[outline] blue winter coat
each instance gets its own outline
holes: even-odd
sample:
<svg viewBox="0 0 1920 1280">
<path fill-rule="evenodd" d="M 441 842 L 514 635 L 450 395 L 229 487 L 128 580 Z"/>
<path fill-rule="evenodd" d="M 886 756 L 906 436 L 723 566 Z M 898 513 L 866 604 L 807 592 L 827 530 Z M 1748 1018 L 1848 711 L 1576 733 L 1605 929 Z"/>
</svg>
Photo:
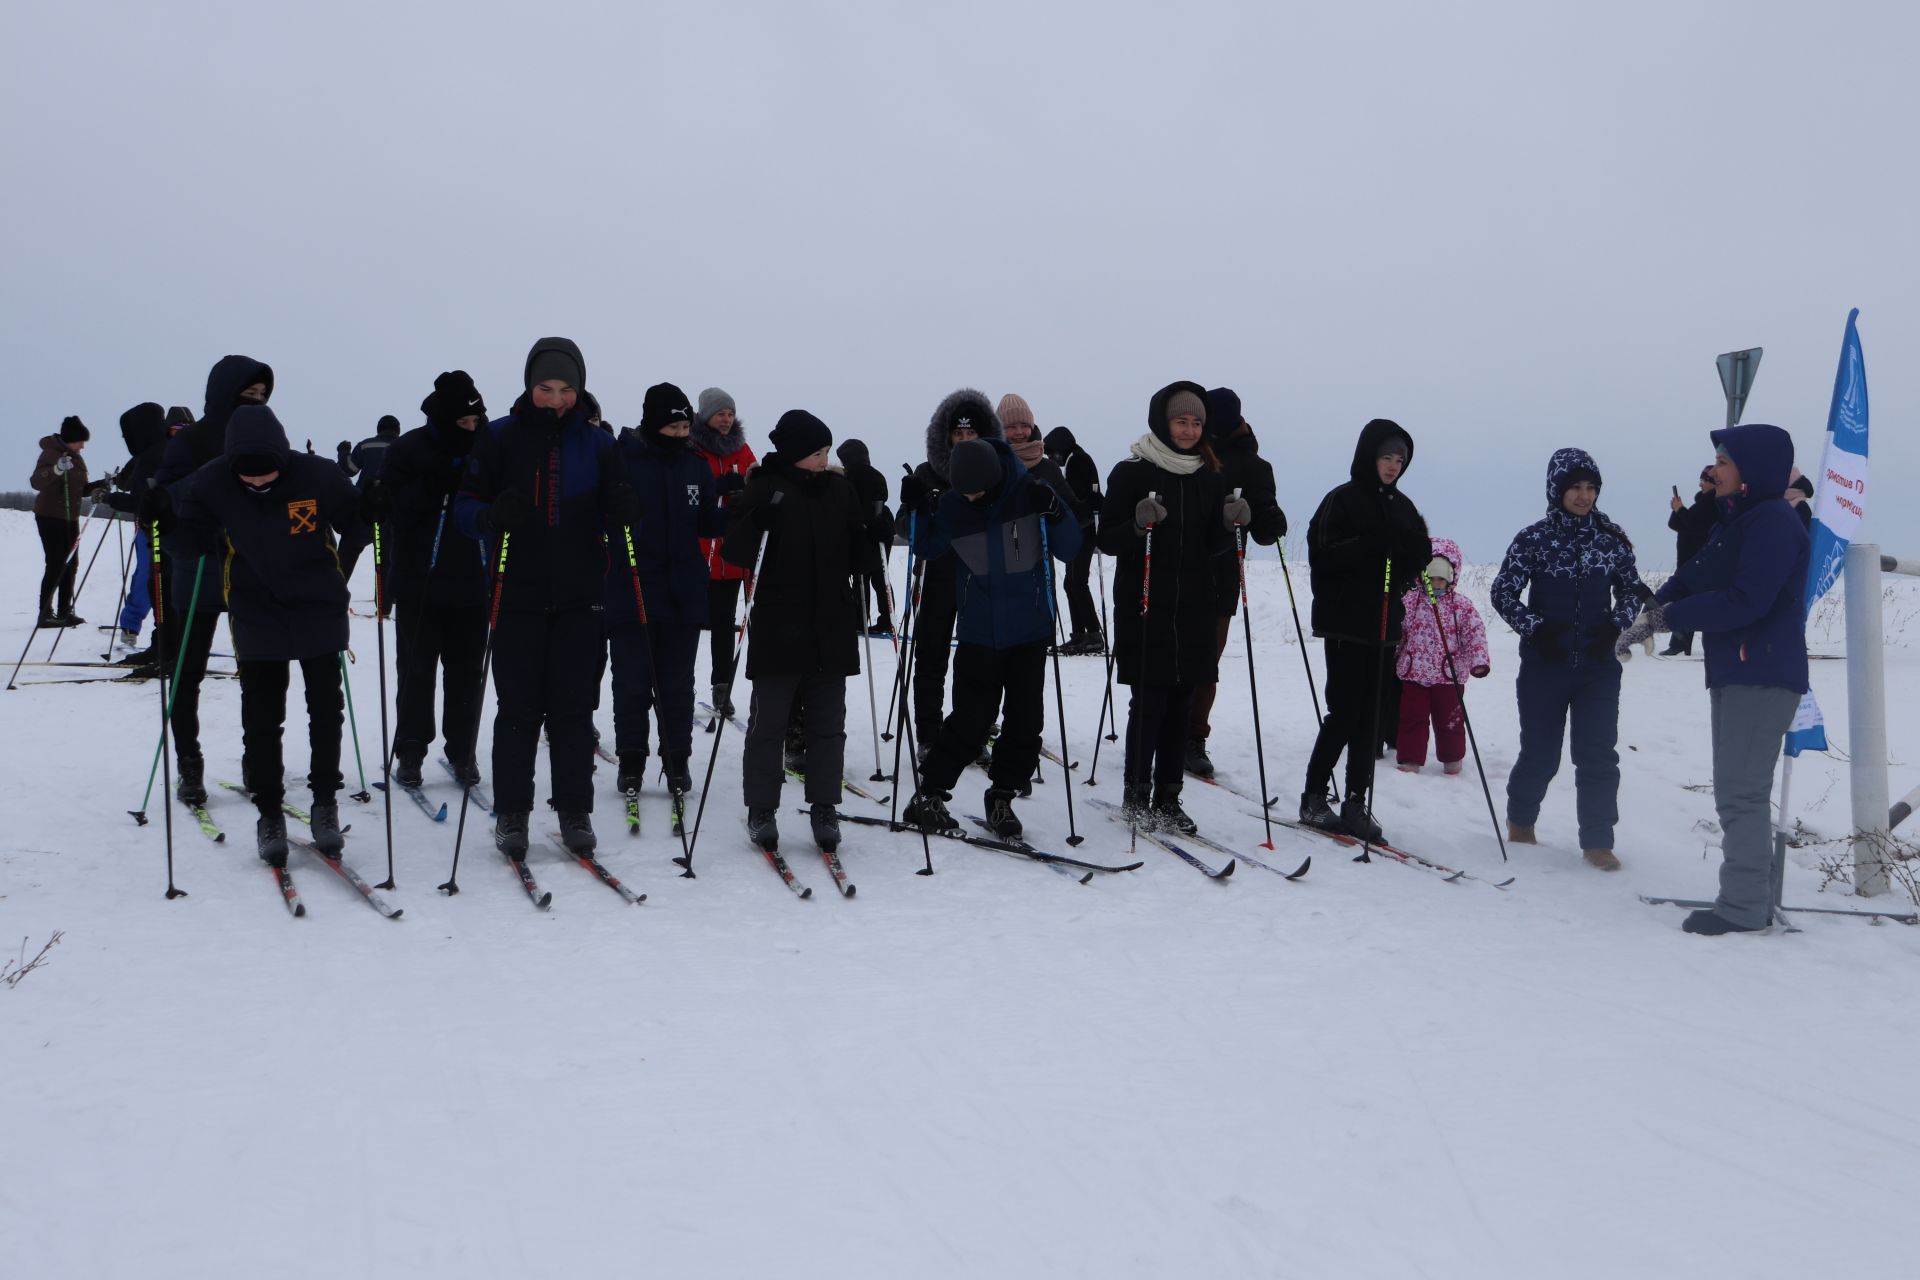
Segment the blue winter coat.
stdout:
<svg viewBox="0 0 1920 1280">
<path fill-rule="evenodd" d="M 1810 556 L 1810 537 L 1784 496 L 1793 460 L 1792 438 L 1776 425 L 1750 424 L 1711 432 L 1712 443 L 1726 452 L 1740 471 L 1746 492 L 1721 501 L 1720 525 L 1705 547 L 1664 584 L 1655 598 L 1666 604 L 1666 620 L 1675 630 L 1700 632 L 1704 637 L 1706 686 L 1755 685 L 1786 688 L 1803 694 L 1808 688 L 1808 661 L 1804 630 L 1804 594 Z"/>
<path fill-rule="evenodd" d="M 1571 474 L 1579 469 L 1600 477 L 1595 461 L 1582 449 L 1566 448 L 1553 453 L 1547 472 L 1548 515 L 1521 531 L 1512 541 L 1491 589 L 1490 600 L 1501 617 L 1524 638 L 1532 638 L 1545 623 L 1564 624 L 1565 665 L 1576 666 L 1597 661 L 1617 665 L 1610 649 L 1598 660 L 1582 651 L 1609 627 L 1616 634 L 1631 624 L 1648 592 L 1638 575 L 1634 551 L 1623 533 L 1596 508 L 1586 517 L 1575 517 L 1560 506 Z M 1523 643 L 1522 657 L 1542 660 L 1531 642 Z"/>
<path fill-rule="evenodd" d="M 620 435 L 615 454 L 619 472 L 637 493 L 643 516 L 632 532 L 636 558 L 649 624 L 699 629 L 707 624 L 709 568 L 699 539 L 718 537 L 725 533 L 725 516 L 716 505 L 713 474 L 707 462 L 686 447 L 663 447 L 640 432 L 629 429 Z M 607 627 L 610 632 L 636 631 L 640 625 L 623 529 L 609 530 L 609 561 L 604 594 Z"/>
<path fill-rule="evenodd" d="M 601 605 L 609 556 L 603 534 L 601 489 L 618 478 L 613 437 L 590 424 L 578 406 L 557 423 L 542 422 L 524 394 L 507 415 L 489 424 L 474 443 L 464 481 L 454 500 L 454 519 L 460 531 L 487 546 L 489 566 L 498 563 L 500 538 L 481 529 L 480 519 L 500 494 L 512 487 L 532 502 L 537 515 L 531 526 L 513 534 L 499 599 L 502 610 L 548 612 Z"/>
<path fill-rule="evenodd" d="M 1042 519 L 1031 511 L 1033 487 L 1042 483 L 1028 471 L 1002 439 L 985 440 L 1000 456 L 1004 478 L 997 494 L 977 505 L 952 489 L 942 495 L 931 520 L 917 523 L 915 554 L 932 563 L 951 550 L 957 596 L 956 639 L 962 643 L 1000 649 L 1048 641 L 1054 633 L 1049 570 L 1042 557 Z M 1079 524 L 1065 497 L 1056 492 L 1057 512 L 1044 522 L 1046 549 L 1053 559 L 1067 563 L 1079 553 L 1082 537 Z"/>
</svg>

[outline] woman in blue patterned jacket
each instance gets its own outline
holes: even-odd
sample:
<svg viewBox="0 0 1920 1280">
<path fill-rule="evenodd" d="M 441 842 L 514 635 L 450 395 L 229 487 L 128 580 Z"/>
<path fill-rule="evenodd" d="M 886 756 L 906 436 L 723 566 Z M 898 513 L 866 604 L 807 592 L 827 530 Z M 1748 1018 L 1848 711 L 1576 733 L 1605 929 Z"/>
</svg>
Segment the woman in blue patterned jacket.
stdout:
<svg viewBox="0 0 1920 1280">
<path fill-rule="evenodd" d="M 1621 666 L 1614 653 L 1614 643 L 1650 594 L 1638 576 L 1632 544 L 1625 533 L 1596 507 L 1602 479 L 1594 459 L 1583 450 L 1565 447 L 1551 455 L 1547 478 L 1548 514 L 1515 536 L 1491 590 L 1493 607 L 1522 638 L 1516 687 L 1520 722 L 1520 752 L 1507 781 L 1509 840 L 1536 844 L 1534 827 L 1547 787 L 1558 770 L 1567 723 L 1571 717 L 1579 835 L 1586 862 L 1605 871 L 1621 866 L 1613 851 L 1619 780 L 1617 737 Z"/>
</svg>

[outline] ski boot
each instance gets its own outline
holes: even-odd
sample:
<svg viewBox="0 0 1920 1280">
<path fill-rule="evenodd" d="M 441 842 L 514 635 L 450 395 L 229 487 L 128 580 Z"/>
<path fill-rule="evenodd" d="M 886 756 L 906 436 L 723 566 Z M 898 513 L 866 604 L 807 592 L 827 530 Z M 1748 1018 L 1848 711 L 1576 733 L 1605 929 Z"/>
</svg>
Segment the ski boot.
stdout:
<svg viewBox="0 0 1920 1280">
<path fill-rule="evenodd" d="M 1742 926 L 1732 923 L 1711 910 L 1696 910 L 1687 916 L 1681 926 L 1684 932 L 1705 936 L 1720 936 L 1730 933 L 1755 932 L 1765 933 L 1770 931 L 1768 926 L 1754 927 Z"/>
<path fill-rule="evenodd" d="M 1372 843 L 1385 843 L 1384 832 L 1371 816 L 1365 801 L 1359 794 L 1350 793 L 1341 807 L 1339 818 L 1341 826 L 1355 838 Z"/>
<path fill-rule="evenodd" d="M 570 853 L 592 858 L 598 844 L 588 812 L 560 812 L 559 819 L 562 842 Z"/>
<path fill-rule="evenodd" d="M 494 837 L 497 849 L 505 856 L 514 861 L 525 861 L 529 846 L 528 825 L 530 815 L 524 812 L 515 813 L 499 812 L 496 818 Z"/>
<path fill-rule="evenodd" d="M 1190 737 L 1187 743 L 1184 765 L 1185 771 L 1203 779 L 1211 779 L 1216 771 L 1207 750 L 1207 739 L 1203 737 Z"/>
<path fill-rule="evenodd" d="M 1123 786 L 1122 811 L 1130 825 L 1146 830 L 1155 830 L 1150 783 L 1127 783 Z"/>
<path fill-rule="evenodd" d="M 723 718 L 732 718 L 737 714 L 730 697 L 730 685 L 724 684 L 713 684 L 711 691 L 711 704 Z"/>
<path fill-rule="evenodd" d="M 416 788 L 423 785 L 422 767 L 425 751 L 415 744 L 410 743 L 404 747 L 396 747 L 394 754 L 393 781 L 406 788 Z"/>
<path fill-rule="evenodd" d="M 833 805 L 826 803 L 813 803 L 810 807 L 810 820 L 813 839 L 820 849 L 830 853 L 836 851 L 841 837 L 839 817 Z"/>
<path fill-rule="evenodd" d="M 1584 848 L 1583 858 L 1586 863 L 1602 871 L 1613 872 L 1621 869 L 1620 861 L 1611 849 L 1599 848 Z"/>
<path fill-rule="evenodd" d="M 623 751 L 619 753 L 619 765 L 617 777 L 617 788 L 623 795 L 639 791 L 643 783 L 646 769 L 647 754 L 643 752 Z"/>
<path fill-rule="evenodd" d="M 761 849 L 770 852 L 777 851 L 779 836 L 775 809 L 771 807 L 749 807 L 746 821 L 750 841 Z"/>
<path fill-rule="evenodd" d="M 277 807 L 269 812 L 262 811 L 256 822 L 257 853 L 260 859 L 268 865 L 278 868 L 286 867 L 289 848 L 284 815 Z"/>
<path fill-rule="evenodd" d="M 184 804 L 190 807 L 204 806 L 208 800 L 208 795 L 204 782 L 204 760 L 203 755 L 180 753 L 176 761 L 177 776 L 176 797 Z"/>
<path fill-rule="evenodd" d="M 1509 819 L 1507 823 L 1507 839 L 1509 843 L 1534 845 L 1538 844 L 1534 824 L 1520 824 Z"/>
<path fill-rule="evenodd" d="M 1329 797 L 1324 789 L 1306 791 L 1302 793 L 1299 810 L 1299 821 L 1304 825 L 1318 830 L 1343 834 L 1345 829 L 1331 806 Z"/>
<path fill-rule="evenodd" d="M 479 785 L 482 777 L 475 758 L 471 756 L 460 758 L 449 756 L 449 762 L 452 767 L 455 778 L 465 789 Z"/>
<path fill-rule="evenodd" d="M 987 825 L 994 835 L 1002 840 L 1015 841 L 1023 839 L 1023 825 L 1011 806 L 1016 793 L 1012 790 L 990 787 L 985 791 L 986 819 Z"/>
<path fill-rule="evenodd" d="M 1443 762 L 1443 774 L 1451 776 L 1462 774 L 1463 769 L 1463 761 L 1455 761 Z"/>
<path fill-rule="evenodd" d="M 1181 787 L 1178 783 L 1156 786 L 1152 805 L 1152 824 L 1157 829 L 1190 836 L 1198 834 L 1197 823 L 1184 811 L 1179 802 Z"/>
<path fill-rule="evenodd" d="M 689 764 L 689 753 L 684 751 L 671 751 L 663 753 L 663 763 L 669 792 L 677 796 L 684 796 L 690 793 L 692 788 Z"/>
<path fill-rule="evenodd" d="M 339 814 L 337 802 L 331 795 L 323 799 L 316 796 L 311 807 L 309 824 L 314 846 L 324 855 L 330 858 L 338 858 L 344 847 L 344 839 L 339 823 Z"/>
<path fill-rule="evenodd" d="M 916 793 L 902 814 L 902 818 L 905 823 L 929 834 L 956 831 L 960 828 L 946 808 L 944 802 L 948 797 L 946 793 L 928 790 Z"/>
</svg>

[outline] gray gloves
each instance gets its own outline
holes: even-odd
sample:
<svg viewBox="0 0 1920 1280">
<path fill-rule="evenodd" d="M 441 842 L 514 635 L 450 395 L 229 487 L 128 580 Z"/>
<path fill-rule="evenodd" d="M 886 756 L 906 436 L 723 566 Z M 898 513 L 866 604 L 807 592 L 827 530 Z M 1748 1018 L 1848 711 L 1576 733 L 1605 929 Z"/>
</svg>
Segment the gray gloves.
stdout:
<svg viewBox="0 0 1920 1280">
<path fill-rule="evenodd" d="M 1153 494 L 1137 502 L 1135 512 L 1135 527 L 1137 532 L 1144 533 L 1153 525 L 1164 521 L 1169 513 L 1167 509 Z"/>
<path fill-rule="evenodd" d="M 1229 529 L 1238 528 L 1250 524 L 1252 517 L 1252 510 L 1250 504 L 1244 498 L 1236 496 L 1228 498 L 1223 508 L 1223 520 Z"/>
<path fill-rule="evenodd" d="M 1654 634 L 1671 632 L 1671 627 L 1666 620 L 1664 604 L 1653 603 L 1648 605 L 1618 638 L 1615 645 L 1615 655 L 1623 662 L 1631 660 L 1631 647 L 1646 641 Z"/>
</svg>

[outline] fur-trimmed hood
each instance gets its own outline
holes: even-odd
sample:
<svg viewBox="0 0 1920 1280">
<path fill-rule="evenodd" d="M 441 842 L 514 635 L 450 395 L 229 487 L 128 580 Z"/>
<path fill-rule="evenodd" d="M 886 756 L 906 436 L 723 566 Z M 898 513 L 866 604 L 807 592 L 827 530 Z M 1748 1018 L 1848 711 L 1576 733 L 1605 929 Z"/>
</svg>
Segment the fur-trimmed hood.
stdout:
<svg viewBox="0 0 1920 1280">
<path fill-rule="evenodd" d="M 950 433 L 954 427 L 964 422 L 972 426 L 980 437 L 986 439 L 1003 439 L 1004 435 L 991 401 L 983 393 L 971 388 L 962 388 L 946 396 L 935 409 L 926 431 L 926 461 L 943 482 L 947 479 L 951 453 Z"/>
<path fill-rule="evenodd" d="M 695 448 L 712 457 L 724 459 L 737 451 L 747 443 L 743 421 L 737 414 L 731 432 L 724 434 L 715 431 L 707 420 L 696 413 L 690 425 L 689 441 Z"/>
</svg>

